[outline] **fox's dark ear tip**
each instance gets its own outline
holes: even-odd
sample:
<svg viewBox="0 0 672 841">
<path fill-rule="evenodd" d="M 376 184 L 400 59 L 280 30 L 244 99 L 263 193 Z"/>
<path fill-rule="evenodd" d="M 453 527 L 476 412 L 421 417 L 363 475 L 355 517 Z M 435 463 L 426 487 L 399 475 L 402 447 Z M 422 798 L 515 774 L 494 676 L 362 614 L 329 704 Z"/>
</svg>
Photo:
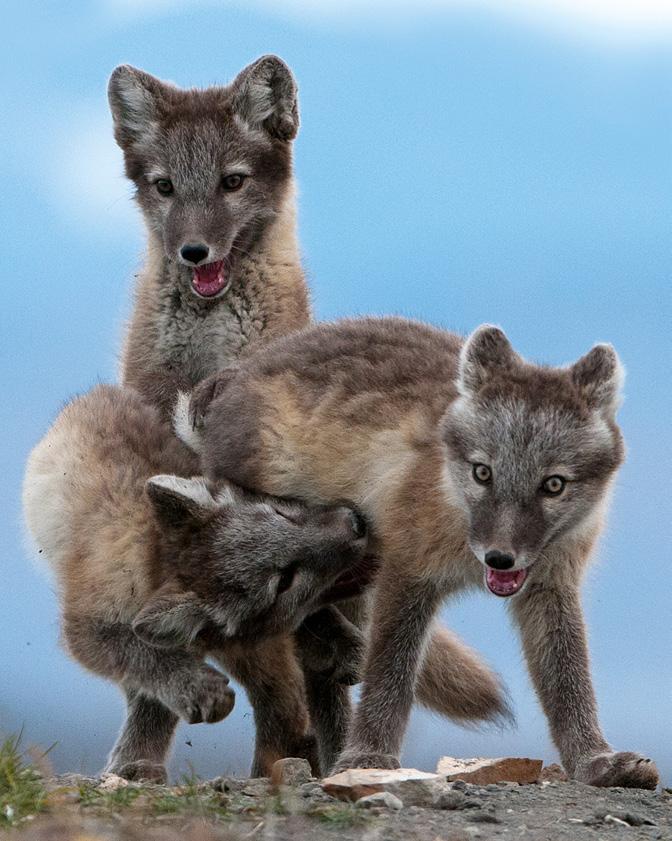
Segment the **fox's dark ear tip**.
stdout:
<svg viewBox="0 0 672 841">
<path fill-rule="evenodd" d="M 502 328 L 497 325 L 489 323 L 483 323 L 476 328 L 468 338 L 475 341 L 492 340 L 492 339 L 500 341 L 504 340 L 508 341 L 505 333 Z"/>
<path fill-rule="evenodd" d="M 113 69 L 109 77 L 109 85 L 115 84 L 124 79 L 134 77 L 137 73 L 136 69 L 130 65 L 126 64 L 120 64 Z"/>
<path fill-rule="evenodd" d="M 464 348 L 464 354 L 468 357 L 472 357 L 488 359 L 512 353 L 511 343 L 505 333 L 499 326 L 485 323 L 479 326 L 468 336 Z"/>
<path fill-rule="evenodd" d="M 272 53 L 262 55 L 253 65 L 264 65 L 292 73 L 287 63 L 277 55 Z"/>
</svg>

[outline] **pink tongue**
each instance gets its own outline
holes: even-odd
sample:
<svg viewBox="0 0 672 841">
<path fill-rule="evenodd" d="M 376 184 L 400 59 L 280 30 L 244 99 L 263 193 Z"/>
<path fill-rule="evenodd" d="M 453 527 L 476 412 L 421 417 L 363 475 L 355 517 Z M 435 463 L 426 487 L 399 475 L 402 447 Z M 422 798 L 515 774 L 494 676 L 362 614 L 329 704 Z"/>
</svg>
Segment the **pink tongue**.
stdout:
<svg viewBox="0 0 672 841">
<path fill-rule="evenodd" d="M 528 571 L 526 568 L 513 571 L 501 571 L 487 568 L 485 578 L 488 589 L 495 595 L 504 597 L 515 594 L 522 586 L 527 576 Z"/>
<path fill-rule="evenodd" d="M 204 297 L 210 297 L 218 294 L 226 285 L 228 281 L 223 261 L 220 261 L 196 267 L 193 271 L 192 284 L 197 293 Z"/>
</svg>

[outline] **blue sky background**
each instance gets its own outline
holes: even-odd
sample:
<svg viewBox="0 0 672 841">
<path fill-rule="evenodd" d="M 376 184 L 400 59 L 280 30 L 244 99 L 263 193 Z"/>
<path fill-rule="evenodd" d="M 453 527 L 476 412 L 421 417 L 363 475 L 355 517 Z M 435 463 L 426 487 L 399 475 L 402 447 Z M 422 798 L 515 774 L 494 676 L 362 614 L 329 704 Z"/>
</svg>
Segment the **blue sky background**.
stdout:
<svg viewBox="0 0 672 841">
<path fill-rule="evenodd" d="M 117 63 L 129 62 L 185 86 L 227 81 L 259 54 L 275 51 L 293 67 L 299 80 L 302 126 L 296 145 L 301 241 L 319 318 L 361 313 L 403 313 L 466 333 L 485 320 L 502 324 L 521 353 L 550 364 L 572 361 L 599 339 L 614 342 L 629 373 L 620 417 L 630 452 L 616 489 L 610 523 L 585 591 L 597 690 L 605 733 L 617 748 L 642 750 L 656 758 L 668 783 L 672 779 L 670 564 L 672 175 L 672 16 L 658 0 L 618 0 L 604 18 L 590 3 L 559 0 L 548 13 L 527 13 L 525 2 L 449 5 L 438 0 L 361 4 L 294 0 L 240 4 L 110 0 L 106 3 L 16 4 L 3 15 L 6 37 L 0 58 L 2 213 L 0 344 L 2 459 L 0 558 L 3 598 L 0 613 L 0 730 L 25 730 L 27 740 L 45 746 L 58 742 L 50 756 L 58 770 L 99 770 L 123 715 L 118 691 L 67 659 L 58 646 L 58 610 L 50 580 L 33 566 L 24 542 L 19 499 L 25 458 L 67 398 L 116 375 L 116 356 L 144 238 L 112 137 L 105 95 L 106 78 Z M 517 640 L 500 600 L 484 595 L 445 608 L 445 621 L 481 650 L 504 676 L 515 704 L 519 729 L 502 733 L 471 733 L 425 713 L 414 713 L 404 752 L 405 763 L 431 769 L 441 754 L 556 756 L 524 668 Z M 221 724 L 180 728 L 173 767 L 182 772 L 190 761 L 202 775 L 246 771 L 251 757 L 252 722 L 241 692 L 234 714 Z"/>
</svg>

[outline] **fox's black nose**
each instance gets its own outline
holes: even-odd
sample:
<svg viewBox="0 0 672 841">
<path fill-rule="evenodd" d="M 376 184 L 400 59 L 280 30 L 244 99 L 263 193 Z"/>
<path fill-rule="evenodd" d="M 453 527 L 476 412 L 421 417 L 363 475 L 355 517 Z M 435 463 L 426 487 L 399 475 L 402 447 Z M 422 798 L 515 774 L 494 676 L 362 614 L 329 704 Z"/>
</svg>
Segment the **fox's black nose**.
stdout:
<svg viewBox="0 0 672 841">
<path fill-rule="evenodd" d="M 492 568 L 498 570 L 507 570 L 514 566 L 515 560 L 512 555 L 495 550 L 491 550 L 486 553 L 485 558 L 485 563 Z"/>
<path fill-rule="evenodd" d="M 365 537 L 367 533 L 367 525 L 364 517 L 354 510 L 350 512 L 350 520 L 354 536 L 359 539 Z"/>
<path fill-rule="evenodd" d="M 209 253 L 209 248 L 203 244 L 196 243 L 198 244 L 185 244 L 180 250 L 180 254 L 183 259 L 188 262 L 197 265 L 206 259 Z"/>
</svg>

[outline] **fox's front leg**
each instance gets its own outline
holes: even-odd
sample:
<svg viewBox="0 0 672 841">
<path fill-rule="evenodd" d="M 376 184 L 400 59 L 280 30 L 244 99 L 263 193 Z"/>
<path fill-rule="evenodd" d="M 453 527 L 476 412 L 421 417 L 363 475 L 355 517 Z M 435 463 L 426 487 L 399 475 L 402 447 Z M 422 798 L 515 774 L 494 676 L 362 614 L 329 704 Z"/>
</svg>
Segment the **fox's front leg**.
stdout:
<svg viewBox="0 0 672 841">
<path fill-rule="evenodd" d="M 127 699 L 127 716 L 124 725 L 110 754 L 104 770 L 130 780 L 149 780 L 163 784 L 167 783 L 166 759 L 170 749 L 178 720 L 177 716 L 158 700 L 133 689 L 128 689 L 126 693 Z"/>
<path fill-rule="evenodd" d="M 381 575 L 377 583 L 372 616 L 369 647 L 365 666 L 361 699 L 349 730 L 345 748 L 335 765 L 338 770 L 355 767 L 399 768 L 399 755 L 413 700 L 416 680 L 429 628 L 442 594 L 436 582 L 429 578 L 412 578 L 401 575 L 398 570 L 389 567 L 385 574 Z"/>
<path fill-rule="evenodd" d="M 658 783 L 658 771 L 651 760 L 631 752 L 614 752 L 604 737 L 600 728 L 591 676 L 584 620 L 578 591 L 563 582 L 562 586 L 532 585 L 513 601 L 513 611 L 521 629 L 523 645 L 529 669 L 565 769 L 571 777 L 596 786 L 616 786 L 654 789 Z"/>
<path fill-rule="evenodd" d="M 229 678 L 202 662 L 202 655 L 178 648 L 157 647 L 139 638 L 130 625 L 123 623 L 108 624 L 92 619 L 66 617 L 63 628 L 65 640 L 71 652 L 81 664 L 95 672 L 115 681 L 123 687 L 128 697 L 147 696 L 158 701 L 175 715 L 190 723 L 217 722 L 226 717 L 234 706 L 235 694 L 229 686 Z M 149 637 L 149 630 L 145 625 L 142 630 L 145 637 Z"/>
</svg>

